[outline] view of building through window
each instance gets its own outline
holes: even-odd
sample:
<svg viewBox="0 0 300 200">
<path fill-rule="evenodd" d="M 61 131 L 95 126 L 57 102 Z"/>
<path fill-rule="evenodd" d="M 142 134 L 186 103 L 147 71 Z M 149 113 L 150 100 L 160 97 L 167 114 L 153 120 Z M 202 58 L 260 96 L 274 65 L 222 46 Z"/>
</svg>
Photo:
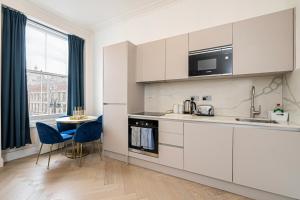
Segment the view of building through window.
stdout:
<svg viewBox="0 0 300 200">
<path fill-rule="evenodd" d="M 28 90 L 29 108 L 30 117 L 45 115 L 49 115 L 62 114 L 66 113 L 67 105 L 67 84 L 68 80 L 67 76 L 68 72 L 68 42 L 67 37 L 50 29 L 48 29 L 37 24 L 32 23 L 28 23 L 26 29 L 26 33 L 27 79 Z"/>
</svg>

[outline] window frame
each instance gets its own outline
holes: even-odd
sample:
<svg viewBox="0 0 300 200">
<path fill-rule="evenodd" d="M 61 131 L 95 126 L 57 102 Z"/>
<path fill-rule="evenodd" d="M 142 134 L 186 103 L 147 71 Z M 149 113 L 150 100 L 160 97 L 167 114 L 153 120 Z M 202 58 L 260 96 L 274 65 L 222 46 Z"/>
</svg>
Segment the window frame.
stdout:
<svg viewBox="0 0 300 200">
<path fill-rule="evenodd" d="M 26 26 L 30 26 L 30 28 L 32 28 L 44 34 L 45 34 L 45 41 L 44 39 L 45 45 L 44 44 L 45 52 L 44 59 L 45 63 L 45 69 L 47 69 L 47 36 L 48 34 L 65 40 L 68 41 L 68 39 L 67 35 L 55 30 L 55 29 L 48 27 L 47 26 L 31 20 L 28 20 Z M 30 122 L 38 121 L 39 120 L 49 120 L 57 118 L 63 116 L 67 115 L 67 109 L 65 113 L 51 114 L 50 114 L 30 115 L 30 106 L 29 93 L 28 96 L 28 108 L 30 120 Z M 62 78 L 68 78 L 68 65 L 67 68 L 67 74 L 59 74 L 50 72 L 42 71 L 44 70 L 39 70 L 29 69 L 29 65 L 26 64 L 26 73 L 28 78 L 28 73 L 31 73 L 36 74 L 42 76 L 46 75 L 50 76 L 54 76 Z M 67 107 L 68 91 L 66 91 L 66 109 Z M 41 85 L 43 82 L 41 77 L 41 79 Z M 67 82 L 67 89 L 68 87 L 68 80 Z M 43 97 L 41 93 L 41 95 L 41 100 Z M 28 81 L 27 83 L 27 89 L 28 87 Z M 68 53 L 67 51 L 67 57 L 68 55 L 69 51 Z"/>
</svg>

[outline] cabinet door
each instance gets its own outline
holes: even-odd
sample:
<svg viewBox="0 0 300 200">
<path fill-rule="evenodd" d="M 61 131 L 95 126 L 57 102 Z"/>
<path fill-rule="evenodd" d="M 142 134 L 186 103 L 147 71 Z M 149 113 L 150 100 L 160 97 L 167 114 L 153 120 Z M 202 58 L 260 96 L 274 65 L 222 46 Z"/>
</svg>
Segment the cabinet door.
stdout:
<svg viewBox="0 0 300 200">
<path fill-rule="evenodd" d="M 233 60 L 234 74 L 241 74 L 264 73 L 271 72 L 292 71 L 293 69 L 294 39 L 293 16 L 293 9 L 276 13 L 234 23 L 233 28 Z"/>
<path fill-rule="evenodd" d="M 128 155 L 128 127 L 127 106 L 125 105 L 104 105 L 103 116 L 103 123 L 104 149 L 108 151 L 125 155 Z"/>
<path fill-rule="evenodd" d="M 232 44 L 232 24 L 227 24 L 223 25 L 211 28 L 189 33 L 189 51 L 191 51 L 221 46 L 228 45 Z"/>
<path fill-rule="evenodd" d="M 128 51 L 128 47 L 126 42 L 114 45 L 104 48 L 104 90 L 103 98 L 105 103 L 127 103 L 127 73 Z"/>
<path fill-rule="evenodd" d="M 233 128 L 229 126 L 223 125 L 204 123 L 184 123 L 184 169 L 188 171 L 219 179 L 232 182 L 232 142 Z"/>
<path fill-rule="evenodd" d="M 136 82 L 143 82 L 143 63 L 142 65 L 143 61 L 142 61 L 143 59 L 143 53 L 142 55 L 143 51 L 143 47 L 144 46 L 140 45 L 138 47 L 137 45 L 136 58 Z"/>
<path fill-rule="evenodd" d="M 299 132 L 293 132 L 255 128 L 240 127 L 235 128 L 234 135 L 233 180 L 235 183 L 287 196 L 299 199 L 300 195 L 299 184 L 300 186 L 300 136 Z"/>
<path fill-rule="evenodd" d="M 138 49 L 137 64 L 138 72 L 142 74 L 142 78 L 141 78 L 143 82 L 154 81 L 165 80 L 165 40 L 158 40 L 160 41 L 149 42 L 151 43 L 142 44 Z"/>
<path fill-rule="evenodd" d="M 183 147 L 183 122 L 177 121 L 160 120 L 159 123 L 159 143 L 161 144 L 165 144 L 179 147 Z"/>
<path fill-rule="evenodd" d="M 182 35 L 166 39 L 166 80 L 179 79 L 189 78 L 188 77 L 188 34 L 183 34 L 185 35 Z"/>
<path fill-rule="evenodd" d="M 165 145 L 159 145 L 159 163 L 163 165 L 169 166 L 174 168 L 183 169 L 183 148 L 176 147 Z"/>
</svg>

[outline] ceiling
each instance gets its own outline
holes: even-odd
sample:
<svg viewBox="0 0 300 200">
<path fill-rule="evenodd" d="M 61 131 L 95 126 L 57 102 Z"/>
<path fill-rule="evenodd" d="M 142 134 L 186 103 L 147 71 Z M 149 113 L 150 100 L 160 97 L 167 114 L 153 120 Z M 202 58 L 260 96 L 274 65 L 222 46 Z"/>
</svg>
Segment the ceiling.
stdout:
<svg viewBox="0 0 300 200">
<path fill-rule="evenodd" d="M 28 0 L 31 2 L 44 9 L 78 24 L 90 29 L 94 29 L 117 21 L 123 20 L 154 9 L 155 9 L 169 4 L 177 0 L 53 0 L 49 1 L 41 0 Z"/>
</svg>

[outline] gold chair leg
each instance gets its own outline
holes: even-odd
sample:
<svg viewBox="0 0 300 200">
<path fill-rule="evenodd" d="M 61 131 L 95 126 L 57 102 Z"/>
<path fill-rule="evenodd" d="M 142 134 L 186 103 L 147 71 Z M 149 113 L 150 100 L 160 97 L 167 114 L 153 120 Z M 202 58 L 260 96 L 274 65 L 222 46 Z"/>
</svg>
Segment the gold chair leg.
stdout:
<svg viewBox="0 0 300 200">
<path fill-rule="evenodd" d="M 47 169 L 49 169 L 49 166 L 51 157 L 52 149 L 53 145 L 51 143 L 50 149 L 48 161 L 48 164 Z"/>
<path fill-rule="evenodd" d="M 76 158 L 75 151 L 75 141 L 73 139 L 72 144 L 72 154 L 74 160 Z"/>
<path fill-rule="evenodd" d="M 80 144 L 80 168 L 81 166 L 82 158 L 83 144 Z"/>
<path fill-rule="evenodd" d="M 36 164 L 38 163 L 39 158 L 43 145 L 43 143 L 42 143 L 37 157 Z"/>
<path fill-rule="evenodd" d="M 67 150 L 68 144 L 64 142 L 63 145 L 64 143 L 65 152 L 65 156 L 67 154 Z"/>
<path fill-rule="evenodd" d="M 101 151 L 102 153 L 101 149 L 100 145 L 101 147 L 101 143 L 100 139 L 96 142 L 97 144 L 100 157 L 100 160 L 102 160 L 102 154 Z"/>
</svg>

